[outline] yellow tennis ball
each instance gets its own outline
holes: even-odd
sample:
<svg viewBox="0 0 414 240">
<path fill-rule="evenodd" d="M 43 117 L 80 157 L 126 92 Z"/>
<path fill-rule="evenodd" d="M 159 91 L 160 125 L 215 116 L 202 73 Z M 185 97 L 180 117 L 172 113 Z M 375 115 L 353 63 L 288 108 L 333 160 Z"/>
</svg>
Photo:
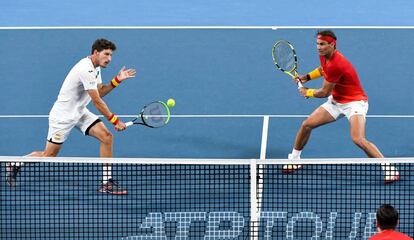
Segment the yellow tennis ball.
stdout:
<svg viewBox="0 0 414 240">
<path fill-rule="evenodd" d="M 170 107 L 174 107 L 175 105 L 175 100 L 171 98 L 167 100 L 167 106 Z"/>
</svg>

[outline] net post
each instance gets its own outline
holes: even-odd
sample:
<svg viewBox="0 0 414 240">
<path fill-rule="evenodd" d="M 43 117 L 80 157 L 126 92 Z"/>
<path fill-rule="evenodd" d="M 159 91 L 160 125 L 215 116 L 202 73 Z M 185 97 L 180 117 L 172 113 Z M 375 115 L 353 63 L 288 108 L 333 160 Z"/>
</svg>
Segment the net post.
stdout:
<svg viewBox="0 0 414 240">
<path fill-rule="evenodd" d="M 257 194 L 257 160 L 255 159 L 251 159 L 250 166 L 250 203 L 251 207 L 250 208 L 250 224 L 249 239 L 253 240 L 257 240 L 258 238 L 258 232 L 259 212 Z"/>
</svg>

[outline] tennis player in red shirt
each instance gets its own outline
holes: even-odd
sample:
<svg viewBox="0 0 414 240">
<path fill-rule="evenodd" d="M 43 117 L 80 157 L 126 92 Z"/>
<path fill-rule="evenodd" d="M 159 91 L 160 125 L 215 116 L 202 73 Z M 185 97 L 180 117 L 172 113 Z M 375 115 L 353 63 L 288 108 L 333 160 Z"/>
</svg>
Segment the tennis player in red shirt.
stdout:
<svg viewBox="0 0 414 240">
<path fill-rule="evenodd" d="M 323 76 L 324 80 L 322 87 L 318 89 L 312 89 L 304 87 L 299 89 L 301 95 L 307 98 L 328 98 L 328 100 L 314 111 L 302 124 L 296 136 L 294 147 L 291 154 L 287 155 L 289 159 L 294 160 L 300 159 L 300 155 L 310 136 L 313 129 L 328 123 L 334 122 L 345 115 L 350 123 L 350 132 L 352 140 L 355 144 L 365 152 L 368 157 L 375 158 L 383 158 L 384 156 L 374 144 L 366 139 L 365 134 L 366 116 L 368 109 L 368 98 L 361 85 L 355 69 L 352 65 L 336 48 L 336 37 L 333 31 L 329 30 L 318 31 L 316 41 L 321 65 L 317 68 L 305 75 L 298 75 L 295 79 L 296 82 L 300 81 L 304 83 Z M 399 173 L 395 167 L 388 164 L 381 164 L 385 177 L 384 179 L 387 184 L 399 180 Z M 303 166 L 291 164 L 283 166 L 284 173 L 291 173 Z"/>
<path fill-rule="evenodd" d="M 376 214 L 378 235 L 377 234 L 368 239 L 371 240 L 412 240 L 414 239 L 406 235 L 395 230 L 399 222 L 399 215 L 397 210 L 392 206 L 388 204 L 384 204 L 378 209 Z"/>
</svg>

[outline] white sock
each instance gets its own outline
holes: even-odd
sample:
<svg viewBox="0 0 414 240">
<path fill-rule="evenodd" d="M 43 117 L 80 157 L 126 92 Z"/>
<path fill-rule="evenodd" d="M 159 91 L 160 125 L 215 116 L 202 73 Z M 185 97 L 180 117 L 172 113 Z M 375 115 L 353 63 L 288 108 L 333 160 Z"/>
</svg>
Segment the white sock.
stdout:
<svg viewBox="0 0 414 240">
<path fill-rule="evenodd" d="M 111 179 L 112 178 L 111 173 L 111 165 L 109 164 L 104 164 L 103 167 L 103 184 L 107 183 L 109 179 Z"/>
<path fill-rule="evenodd" d="M 382 170 L 387 174 L 395 174 L 396 170 L 395 167 L 388 163 L 382 163 L 381 166 Z"/>
<path fill-rule="evenodd" d="M 297 150 L 293 148 L 292 153 L 291 152 L 293 159 L 298 159 L 302 156 L 301 155 L 302 150 Z"/>
</svg>

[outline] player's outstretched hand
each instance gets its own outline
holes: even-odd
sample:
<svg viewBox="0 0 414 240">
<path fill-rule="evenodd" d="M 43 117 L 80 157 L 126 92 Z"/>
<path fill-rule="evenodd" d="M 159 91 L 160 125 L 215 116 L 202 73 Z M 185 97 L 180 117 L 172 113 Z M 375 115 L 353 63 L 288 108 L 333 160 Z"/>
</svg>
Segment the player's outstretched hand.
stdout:
<svg viewBox="0 0 414 240">
<path fill-rule="evenodd" d="M 117 76 L 118 80 L 121 81 L 125 80 L 129 78 L 135 77 L 136 73 L 136 70 L 134 69 L 126 69 L 126 68 L 124 65 L 119 72 Z"/>
</svg>

